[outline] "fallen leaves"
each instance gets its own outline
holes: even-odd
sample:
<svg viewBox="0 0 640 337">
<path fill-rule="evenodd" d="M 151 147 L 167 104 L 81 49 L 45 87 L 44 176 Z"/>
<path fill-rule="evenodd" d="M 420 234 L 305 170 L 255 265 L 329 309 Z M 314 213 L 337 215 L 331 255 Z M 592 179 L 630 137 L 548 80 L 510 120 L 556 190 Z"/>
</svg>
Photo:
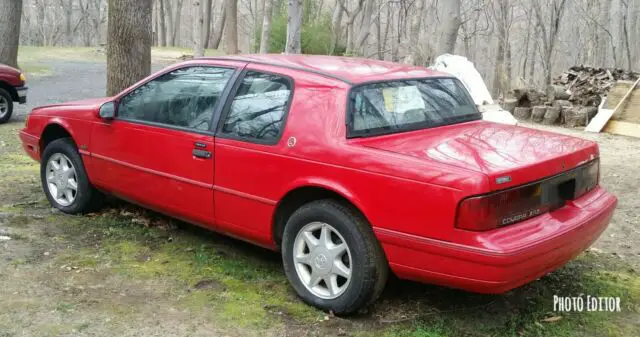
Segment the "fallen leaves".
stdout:
<svg viewBox="0 0 640 337">
<path fill-rule="evenodd" d="M 552 317 L 548 317 L 542 320 L 543 322 L 548 323 L 556 322 L 562 319 L 562 316 L 550 316 Z"/>
</svg>

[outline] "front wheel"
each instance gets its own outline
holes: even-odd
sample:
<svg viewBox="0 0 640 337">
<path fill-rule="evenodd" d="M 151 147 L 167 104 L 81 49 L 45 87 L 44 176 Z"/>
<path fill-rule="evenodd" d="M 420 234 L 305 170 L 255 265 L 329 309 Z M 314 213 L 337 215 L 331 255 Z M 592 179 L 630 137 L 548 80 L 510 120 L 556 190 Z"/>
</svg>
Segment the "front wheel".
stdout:
<svg viewBox="0 0 640 337">
<path fill-rule="evenodd" d="M 388 276 L 388 267 L 384 254 L 367 221 L 354 209 L 333 200 L 321 200 L 306 204 L 293 213 L 286 225 L 283 235 L 282 254 L 286 275 L 297 293 L 304 301 L 321 309 L 339 314 L 348 314 L 353 313 L 375 301 L 383 290 Z"/>
<path fill-rule="evenodd" d="M 74 214 L 89 212 L 95 210 L 100 206 L 103 195 L 93 187 L 90 183 L 80 156 L 73 141 L 69 138 L 62 138 L 53 141 L 47 145 L 43 153 L 41 163 L 41 177 L 43 189 L 51 205 L 65 213 Z"/>
<path fill-rule="evenodd" d="M 13 99 L 9 93 L 5 89 L 0 88 L 0 124 L 6 123 L 10 119 L 13 112 Z"/>
</svg>

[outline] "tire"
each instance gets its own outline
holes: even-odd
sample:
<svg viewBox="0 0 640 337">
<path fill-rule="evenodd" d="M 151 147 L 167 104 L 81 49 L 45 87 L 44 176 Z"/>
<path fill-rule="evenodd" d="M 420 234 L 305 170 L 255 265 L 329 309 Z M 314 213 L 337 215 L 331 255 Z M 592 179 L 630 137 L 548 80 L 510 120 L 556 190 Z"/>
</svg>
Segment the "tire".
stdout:
<svg viewBox="0 0 640 337">
<path fill-rule="evenodd" d="M 42 186 L 46 196 L 52 206 L 67 214 L 80 214 L 90 212 L 96 210 L 101 206 L 103 199 L 103 194 L 94 188 L 89 181 L 81 158 L 73 141 L 69 138 L 61 138 L 53 141 L 47 145 L 43 152 L 40 171 L 41 175 Z M 71 180 L 75 181 L 75 193 L 71 193 L 73 197 L 69 198 L 63 196 L 58 198 L 54 195 L 56 186 L 68 186 L 73 190 Z M 59 166 L 70 167 L 64 163 L 71 163 L 74 173 L 72 178 L 70 174 L 61 173 L 58 177 L 50 168 L 54 169 L 54 161 Z M 53 177 L 52 182 L 48 181 L 48 177 Z M 70 172 L 69 169 L 65 172 Z"/>
<path fill-rule="evenodd" d="M 298 295 L 303 301 L 320 309 L 339 315 L 352 314 L 376 301 L 384 288 L 389 274 L 388 264 L 382 249 L 366 219 L 353 208 L 333 200 L 328 199 L 311 202 L 297 209 L 289 219 L 284 230 L 282 244 L 282 255 L 285 272 L 290 282 Z M 347 248 L 346 253 L 339 257 L 333 257 L 332 250 L 324 250 L 317 248 L 309 249 L 311 246 L 304 235 L 310 233 L 320 242 L 323 228 L 332 233 L 330 246 L 334 248 L 336 244 L 345 243 Z M 312 288 L 308 285 L 314 278 L 314 271 L 318 271 L 317 275 L 323 273 L 330 273 L 329 280 L 333 281 L 332 277 L 340 268 L 336 268 L 336 263 L 347 267 L 350 271 L 350 279 L 337 275 L 332 292 L 324 279 Z M 300 257 L 307 262 L 294 259 L 295 255 Z M 350 259 L 344 258 L 347 253 Z"/>
<path fill-rule="evenodd" d="M 4 124 L 4 123 L 8 122 L 12 115 L 14 106 L 13 99 L 9 93 L 4 89 L 0 88 L 0 124 Z"/>
</svg>

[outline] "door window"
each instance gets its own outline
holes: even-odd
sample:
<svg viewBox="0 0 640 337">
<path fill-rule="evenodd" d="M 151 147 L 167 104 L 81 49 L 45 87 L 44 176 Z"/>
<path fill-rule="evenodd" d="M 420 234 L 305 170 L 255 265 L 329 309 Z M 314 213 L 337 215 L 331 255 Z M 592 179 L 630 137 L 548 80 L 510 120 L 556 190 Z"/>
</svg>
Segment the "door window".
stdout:
<svg viewBox="0 0 640 337">
<path fill-rule="evenodd" d="M 231 106 L 222 128 L 223 135 L 255 142 L 273 144 L 277 142 L 284 127 L 284 122 L 291 97 L 292 85 L 289 79 L 278 75 L 249 71 L 244 77 L 234 96 Z"/>
<path fill-rule="evenodd" d="M 118 117 L 122 119 L 153 123 L 202 131 L 206 131 L 210 129 L 215 108 L 219 101 L 223 91 L 234 71 L 233 69 L 212 67 L 189 67 L 175 70 L 150 81 L 134 90 L 121 99 L 118 111 Z"/>
</svg>

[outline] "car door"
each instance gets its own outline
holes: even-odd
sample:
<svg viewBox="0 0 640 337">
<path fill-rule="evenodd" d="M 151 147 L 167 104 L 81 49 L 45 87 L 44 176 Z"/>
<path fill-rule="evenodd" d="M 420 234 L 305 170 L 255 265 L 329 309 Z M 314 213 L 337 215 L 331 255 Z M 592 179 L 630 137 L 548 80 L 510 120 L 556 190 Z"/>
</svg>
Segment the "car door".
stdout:
<svg viewBox="0 0 640 337">
<path fill-rule="evenodd" d="M 96 125 L 92 131 L 91 154 L 93 158 L 95 184 L 123 198 L 180 218 L 207 226 L 213 226 L 215 222 L 213 195 L 214 163 L 214 140 L 212 125 L 234 81 L 244 64 L 231 62 L 221 62 L 215 65 L 191 65 L 172 70 L 158 76 L 118 97 L 116 119 Z"/>
<path fill-rule="evenodd" d="M 283 173 L 287 171 L 288 158 L 284 155 L 288 149 L 287 142 L 282 140 L 289 108 L 293 97 L 294 82 L 291 77 L 273 72 L 270 66 L 253 64 L 247 66 L 234 88 L 223 112 L 216 134 L 216 160 L 215 167 L 216 173 L 214 189 L 216 220 L 220 230 L 264 246 L 269 246 L 271 235 L 271 221 L 276 202 L 267 197 L 283 184 Z"/>
</svg>

